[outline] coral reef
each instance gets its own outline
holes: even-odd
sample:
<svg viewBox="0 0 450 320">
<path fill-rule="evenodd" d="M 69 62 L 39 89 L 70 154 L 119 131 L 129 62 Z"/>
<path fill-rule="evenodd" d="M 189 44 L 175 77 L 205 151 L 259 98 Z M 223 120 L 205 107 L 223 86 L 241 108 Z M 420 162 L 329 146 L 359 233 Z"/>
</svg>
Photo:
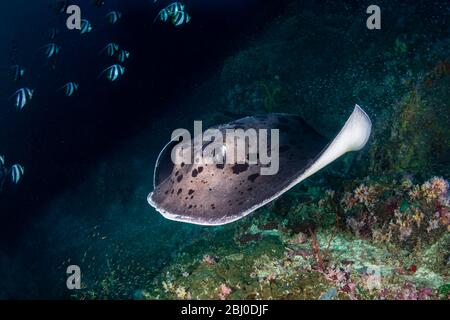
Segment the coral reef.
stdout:
<svg viewBox="0 0 450 320">
<path fill-rule="evenodd" d="M 273 219 L 273 210 L 277 211 L 281 203 L 269 210 L 263 209 L 251 218 L 246 218 L 242 225 L 221 228 L 213 238 L 195 243 L 185 251 L 183 258 L 178 259 L 156 278 L 153 286 L 148 291 L 148 298 L 203 299 L 448 299 L 450 251 L 450 240 L 448 212 L 449 206 L 448 182 L 442 178 L 434 177 L 421 184 L 414 184 L 408 179 L 400 180 L 366 179 L 352 188 L 354 181 L 342 190 L 319 192 L 307 189 L 305 193 L 312 198 L 307 204 L 287 202 L 290 208 L 285 215 L 278 213 L 277 223 L 268 224 L 267 219 Z M 306 233 L 298 231 L 298 206 L 311 214 L 301 222 Z M 330 216 L 330 210 L 334 212 L 334 218 L 323 224 L 322 217 Z M 194 259 L 192 254 L 203 250 L 209 252 Z M 256 240 L 244 241 L 250 235 L 260 235 Z M 205 262 L 211 260 L 214 254 L 213 264 Z"/>
</svg>

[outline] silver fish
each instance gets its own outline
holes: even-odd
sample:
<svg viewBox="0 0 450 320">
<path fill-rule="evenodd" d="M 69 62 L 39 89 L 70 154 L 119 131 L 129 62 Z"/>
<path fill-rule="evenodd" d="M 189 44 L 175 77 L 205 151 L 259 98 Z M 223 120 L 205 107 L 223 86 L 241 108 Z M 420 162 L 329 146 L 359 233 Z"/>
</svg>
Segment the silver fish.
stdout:
<svg viewBox="0 0 450 320">
<path fill-rule="evenodd" d="M 50 43 L 42 47 L 42 49 L 45 49 L 45 54 L 47 58 L 50 58 L 57 55 L 59 53 L 60 49 L 60 48 L 57 44 L 53 43 Z"/>
<path fill-rule="evenodd" d="M 180 2 L 174 2 L 161 10 L 158 14 L 154 20 L 155 21 L 159 19 L 160 21 L 165 22 L 169 20 L 169 18 L 173 18 L 178 12 L 183 12 L 185 8 L 184 4 Z"/>
<path fill-rule="evenodd" d="M 5 162 L 5 157 L 2 155 L 0 155 L 0 166 L 4 166 Z"/>
<path fill-rule="evenodd" d="M 168 12 L 165 8 L 161 10 L 158 14 L 154 20 L 154 22 L 159 19 L 160 21 L 165 22 L 169 19 L 169 15 Z"/>
<path fill-rule="evenodd" d="M 180 2 L 174 2 L 166 7 L 166 9 L 169 15 L 174 15 L 185 10 L 185 5 Z"/>
<path fill-rule="evenodd" d="M 25 69 L 22 67 L 18 65 L 14 65 L 13 67 L 12 65 L 13 73 L 13 78 L 14 82 L 20 81 L 19 80 L 23 77 L 25 73 Z"/>
<path fill-rule="evenodd" d="M 15 105 L 18 110 L 22 110 L 25 106 L 32 98 L 33 96 L 34 90 L 27 88 L 22 88 L 18 90 L 10 97 L 15 97 Z"/>
<path fill-rule="evenodd" d="M 70 97 L 71 96 L 78 90 L 79 86 L 79 84 L 74 82 L 69 82 L 63 86 L 59 89 L 57 90 L 64 90 L 65 95 Z"/>
<path fill-rule="evenodd" d="M 107 19 L 110 24 L 116 24 L 122 17 L 122 13 L 118 11 L 111 11 L 106 15 Z"/>
<path fill-rule="evenodd" d="M 124 63 L 127 59 L 129 59 L 130 54 L 129 52 L 125 50 L 121 50 L 118 54 L 118 59 L 120 63 Z"/>
<path fill-rule="evenodd" d="M 178 11 L 177 13 L 173 15 L 172 19 L 172 23 L 177 27 L 183 24 L 188 24 L 191 19 L 191 18 L 188 13 L 187 13 L 184 11 Z"/>
<path fill-rule="evenodd" d="M 11 180 L 14 184 L 18 184 L 18 183 L 23 175 L 24 175 L 24 167 L 19 164 L 16 164 L 12 166 L 10 170 L 11 174 Z"/>
<path fill-rule="evenodd" d="M 125 68 L 122 66 L 118 64 L 113 64 L 115 65 L 110 66 L 100 73 L 99 78 L 105 74 L 107 79 L 112 82 L 116 81 L 119 77 L 123 75 L 125 71 Z"/>
<path fill-rule="evenodd" d="M 93 28 L 91 24 L 88 20 L 84 19 L 82 19 L 81 22 L 81 27 L 80 34 L 83 34 L 91 32 Z"/>
<path fill-rule="evenodd" d="M 106 51 L 107 55 L 112 56 L 114 56 L 119 50 L 120 49 L 118 44 L 114 43 L 109 43 L 100 51 L 100 55 L 101 54 Z"/>
</svg>

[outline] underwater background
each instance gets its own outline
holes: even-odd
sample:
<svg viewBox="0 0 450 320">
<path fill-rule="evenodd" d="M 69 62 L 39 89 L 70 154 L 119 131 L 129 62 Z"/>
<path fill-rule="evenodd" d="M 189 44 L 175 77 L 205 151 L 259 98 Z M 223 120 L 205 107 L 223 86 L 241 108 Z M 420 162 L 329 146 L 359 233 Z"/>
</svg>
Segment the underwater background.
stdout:
<svg viewBox="0 0 450 320">
<path fill-rule="evenodd" d="M 405 1 L 185 0 L 184 4 L 192 20 L 178 27 L 154 19 L 171 1 L 134 0 L 68 1 L 80 6 L 83 19 L 89 20 L 93 30 L 84 34 L 64 27 L 68 15 L 57 12 L 59 1 L 37 1 L 17 0 L 0 2 L 0 70 L 0 152 L 8 166 L 19 163 L 25 170 L 18 184 L 6 181 L 0 194 L 0 299 L 64 298 L 69 299 L 448 299 L 450 294 L 450 209 L 448 180 L 450 176 L 450 3 L 446 1 Z M 239 221 L 220 227 L 203 227 L 166 220 L 147 204 L 146 197 L 153 188 L 153 168 L 159 152 L 176 128 L 192 129 L 194 120 L 204 120 L 204 126 L 228 122 L 244 115 L 278 112 L 296 113 L 320 133 L 331 140 L 358 102 L 371 117 L 374 130 L 367 146 L 360 152 L 347 155 L 265 207 Z M 108 81 L 101 72 L 118 60 L 98 52 L 112 41 L 131 53 L 122 76 L 115 82 Z M 66 289 L 66 267 L 73 264 L 81 266 L 81 290 Z M 381 6 L 382 30 L 368 30 L 366 24 L 368 5 Z M 14 107 L 16 90 L 24 87 L 34 89 L 33 97 L 21 111 Z M 66 96 L 59 88 L 72 80 L 80 85 L 74 96 Z M 60 46 L 60 52 L 48 60 L 42 47 L 52 42 Z M 26 69 L 22 78 L 15 81 L 10 73 L 15 64 Z M 115 25 L 108 22 L 105 16 L 114 9 L 123 15 Z M 53 38 L 49 32 L 53 27 L 59 30 Z"/>
</svg>

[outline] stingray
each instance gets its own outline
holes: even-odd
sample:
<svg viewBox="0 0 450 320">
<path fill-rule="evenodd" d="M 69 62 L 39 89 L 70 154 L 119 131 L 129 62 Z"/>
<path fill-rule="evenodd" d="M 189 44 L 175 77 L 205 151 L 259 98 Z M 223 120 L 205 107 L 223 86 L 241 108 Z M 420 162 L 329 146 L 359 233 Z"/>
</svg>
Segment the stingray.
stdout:
<svg viewBox="0 0 450 320">
<path fill-rule="evenodd" d="M 321 135 L 298 116 L 280 113 L 246 117 L 227 124 L 212 127 L 223 132 L 227 129 L 279 129 L 279 171 L 273 175 L 261 175 L 261 163 L 227 164 L 208 164 L 194 162 L 190 164 L 173 162 L 171 156 L 173 149 L 182 145 L 177 141 L 170 141 L 159 154 L 154 171 L 154 190 L 147 197 L 148 203 L 167 219 L 201 225 L 221 225 L 233 222 L 244 217 L 277 198 L 290 189 L 349 151 L 357 151 L 363 148 L 369 139 L 371 128 L 370 118 L 357 104 L 352 113 L 335 138 L 330 141 Z M 208 142 L 203 142 L 203 146 L 198 150 L 192 148 L 194 160 Z M 182 143 L 189 144 L 190 140 Z"/>
</svg>

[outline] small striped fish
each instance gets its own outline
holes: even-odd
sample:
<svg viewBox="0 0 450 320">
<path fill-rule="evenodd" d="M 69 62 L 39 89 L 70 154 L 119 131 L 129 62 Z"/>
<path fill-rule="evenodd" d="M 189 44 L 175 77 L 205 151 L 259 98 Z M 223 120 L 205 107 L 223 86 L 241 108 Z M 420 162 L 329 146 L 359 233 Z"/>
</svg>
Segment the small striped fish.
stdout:
<svg viewBox="0 0 450 320">
<path fill-rule="evenodd" d="M 185 7 L 185 5 L 180 2 L 175 2 L 169 5 L 165 8 L 170 16 L 172 16 L 178 13 L 179 12 L 184 11 Z"/>
<path fill-rule="evenodd" d="M 120 63 L 124 63 L 127 59 L 129 59 L 130 54 L 129 52 L 125 50 L 121 50 L 118 54 L 118 59 Z"/>
<path fill-rule="evenodd" d="M 91 23 L 87 20 L 86 19 L 82 19 L 81 21 L 81 25 L 80 34 L 83 34 L 91 32 L 93 28 L 92 27 Z"/>
<path fill-rule="evenodd" d="M 12 166 L 10 170 L 11 172 L 11 179 L 12 183 L 17 184 L 19 184 L 18 183 L 23 175 L 24 175 L 24 167 L 19 164 L 16 164 Z"/>
<path fill-rule="evenodd" d="M 74 82 L 68 82 L 68 83 L 61 87 L 58 91 L 60 90 L 64 90 L 65 95 L 70 97 L 71 96 L 78 90 L 79 86 L 80 85 Z"/>
<path fill-rule="evenodd" d="M 125 68 L 122 66 L 118 64 L 113 64 L 115 65 L 110 66 L 100 73 L 99 78 L 105 74 L 107 79 L 112 82 L 116 81 L 119 77 L 123 75 L 125 71 Z"/>
<path fill-rule="evenodd" d="M 191 18 L 185 9 L 185 5 L 180 2 L 174 2 L 163 9 L 159 12 L 154 21 L 159 20 L 163 22 L 168 22 L 169 18 L 173 25 L 178 26 L 187 23 L 191 20 Z"/>
<path fill-rule="evenodd" d="M 100 55 L 101 54 L 106 51 L 107 55 L 112 56 L 114 56 L 119 50 L 119 45 L 115 43 L 109 43 L 100 51 Z"/>
<path fill-rule="evenodd" d="M 188 13 L 187 13 L 184 11 L 178 11 L 177 13 L 173 15 L 172 19 L 172 23 L 177 27 L 183 24 L 188 24 L 191 18 Z"/>
<path fill-rule="evenodd" d="M 20 80 L 24 76 L 25 70 L 24 68 L 18 65 L 15 65 L 11 67 L 13 70 L 13 78 L 14 82 L 16 82 Z"/>
<path fill-rule="evenodd" d="M 18 110 L 22 110 L 25 106 L 32 98 L 33 96 L 34 90 L 27 88 L 22 88 L 18 90 L 10 97 L 15 97 L 15 105 Z"/>
<path fill-rule="evenodd" d="M 110 11 L 106 16 L 109 23 L 112 24 L 116 24 L 122 17 L 122 13 L 118 11 Z"/>
<path fill-rule="evenodd" d="M 60 47 L 54 43 L 50 43 L 42 47 L 42 49 L 45 49 L 45 54 L 47 58 L 50 58 L 58 54 L 60 50 Z"/>
</svg>

